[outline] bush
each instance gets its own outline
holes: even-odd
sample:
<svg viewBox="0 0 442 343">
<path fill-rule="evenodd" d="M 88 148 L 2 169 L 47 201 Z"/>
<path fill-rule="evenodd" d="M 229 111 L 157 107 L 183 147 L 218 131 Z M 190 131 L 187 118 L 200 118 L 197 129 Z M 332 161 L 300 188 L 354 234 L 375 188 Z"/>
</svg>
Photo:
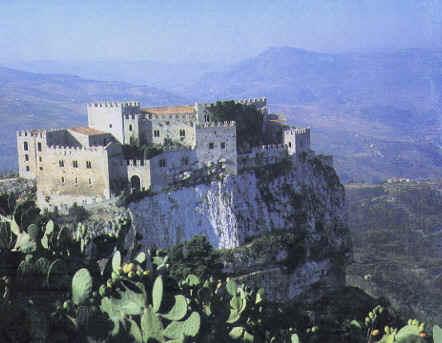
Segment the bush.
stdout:
<svg viewBox="0 0 442 343">
<path fill-rule="evenodd" d="M 237 145 L 240 150 L 246 150 L 254 146 L 258 146 L 264 144 L 263 127 L 264 115 L 253 105 L 247 105 L 236 103 L 233 101 L 225 101 L 223 102 L 219 101 L 211 105 L 208 109 L 212 114 L 215 121 L 236 121 L 237 139 Z"/>
</svg>

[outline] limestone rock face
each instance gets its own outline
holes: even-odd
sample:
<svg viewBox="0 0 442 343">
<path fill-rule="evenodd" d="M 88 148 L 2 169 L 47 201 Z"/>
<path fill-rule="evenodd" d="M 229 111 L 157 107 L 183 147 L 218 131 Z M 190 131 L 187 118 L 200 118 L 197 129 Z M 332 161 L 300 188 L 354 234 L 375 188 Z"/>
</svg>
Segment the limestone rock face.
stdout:
<svg viewBox="0 0 442 343">
<path fill-rule="evenodd" d="M 263 286 L 274 300 L 306 298 L 306 291 L 312 296 L 326 289 L 344 286 L 344 265 L 350 256 L 351 248 L 349 233 L 346 223 L 344 190 L 333 168 L 317 157 L 305 155 L 298 159 L 248 171 L 235 176 L 229 176 L 222 180 L 150 196 L 129 204 L 128 208 L 134 230 L 142 234 L 144 245 L 165 247 L 190 239 L 195 235 L 206 235 L 214 247 L 226 249 L 225 269 L 253 286 Z"/>
</svg>

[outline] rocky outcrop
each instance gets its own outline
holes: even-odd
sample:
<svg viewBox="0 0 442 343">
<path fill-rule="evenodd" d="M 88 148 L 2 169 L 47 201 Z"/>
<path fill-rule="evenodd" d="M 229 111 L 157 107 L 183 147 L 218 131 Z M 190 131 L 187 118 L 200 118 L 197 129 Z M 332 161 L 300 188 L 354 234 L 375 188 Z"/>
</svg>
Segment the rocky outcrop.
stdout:
<svg viewBox="0 0 442 343">
<path fill-rule="evenodd" d="M 274 300 L 292 299 L 302 297 L 315 286 L 319 292 L 344 285 L 344 265 L 350 254 L 350 240 L 345 215 L 344 190 L 334 170 L 319 158 L 312 155 L 304 155 L 300 158 L 260 168 L 254 168 L 236 176 L 229 176 L 221 181 L 184 188 L 149 196 L 128 205 L 128 211 L 132 219 L 133 228 L 143 235 L 143 243 L 147 246 L 166 247 L 189 239 L 195 235 L 205 235 L 215 247 L 225 249 L 225 270 L 251 284 L 265 287 Z"/>
</svg>

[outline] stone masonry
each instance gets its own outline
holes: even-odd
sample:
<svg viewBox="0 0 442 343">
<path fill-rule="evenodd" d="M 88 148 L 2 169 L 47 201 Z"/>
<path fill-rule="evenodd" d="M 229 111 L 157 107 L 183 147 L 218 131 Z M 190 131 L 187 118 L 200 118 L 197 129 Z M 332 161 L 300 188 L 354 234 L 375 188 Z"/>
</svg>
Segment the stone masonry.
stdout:
<svg viewBox="0 0 442 343">
<path fill-rule="evenodd" d="M 252 167 L 257 163 L 276 163 L 286 156 L 310 151 L 310 128 L 292 128 L 282 123 L 275 125 L 274 115 L 268 113 L 266 98 L 240 99 L 235 102 L 254 106 L 264 114 L 263 135 L 270 137 L 270 145 L 252 148 L 251 151 L 238 154 L 236 143 L 236 122 L 215 122 L 208 109 L 212 104 L 202 104 L 196 103 L 192 106 L 178 106 L 141 108 L 139 102 L 100 102 L 87 105 L 88 119 L 88 127 L 80 127 L 68 129 L 49 129 L 17 131 L 17 141 L 19 168 L 19 175 L 24 178 L 36 180 L 38 205 L 42 208 L 65 210 L 74 204 L 83 205 L 99 202 L 113 197 L 125 190 L 139 191 L 148 190 L 159 192 L 201 170 L 210 170 L 212 165 L 221 165 L 224 174 L 236 175 L 239 170 Z M 170 148 L 150 158 L 132 160 L 125 158 L 122 145 L 144 146 L 150 144 L 167 146 L 172 141 L 175 148 Z"/>
</svg>

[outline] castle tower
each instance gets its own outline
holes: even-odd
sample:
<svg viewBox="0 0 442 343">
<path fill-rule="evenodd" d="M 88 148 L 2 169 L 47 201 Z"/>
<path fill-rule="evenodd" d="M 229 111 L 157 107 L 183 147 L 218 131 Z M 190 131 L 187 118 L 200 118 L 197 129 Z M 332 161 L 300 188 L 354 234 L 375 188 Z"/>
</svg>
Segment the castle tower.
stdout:
<svg viewBox="0 0 442 343">
<path fill-rule="evenodd" d="M 100 102 L 98 103 L 92 103 L 87 105 L 88 119 L 88 126 L 95 129 L 110 133 L 121 143 L 125 143 L 125 131 L 126 133 L 124 116 L 134 115 L 140 113 L 140 106 L 139 102 Z"/>
<path fill-rule="evenodd" d="M 289 155 L 291 155 L 302 152 L 310 150 L 310 128 L 288 128 L 283 131 L 282 136 L 283 144 L 287 147 Z"/>
</svg>

